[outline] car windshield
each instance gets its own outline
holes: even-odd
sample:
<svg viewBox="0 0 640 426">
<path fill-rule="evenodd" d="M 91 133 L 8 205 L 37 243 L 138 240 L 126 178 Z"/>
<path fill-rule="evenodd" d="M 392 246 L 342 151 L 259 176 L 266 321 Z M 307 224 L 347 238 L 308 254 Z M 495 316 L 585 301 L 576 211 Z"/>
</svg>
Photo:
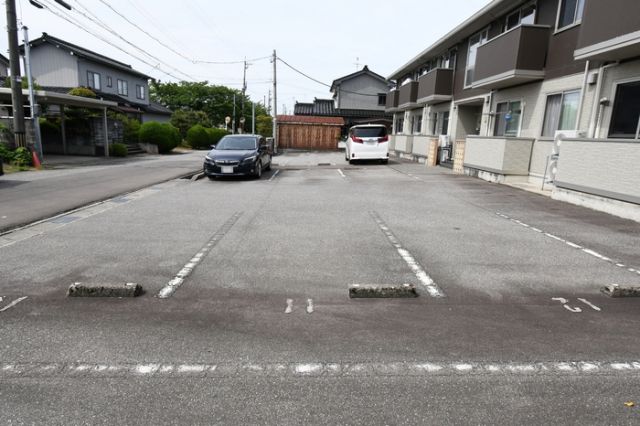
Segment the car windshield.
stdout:
<svg viewBox="0 0 640 426">
<path fill-rule="evenodd" d="M 356 128 L 352 130 L 353 135 L 360 138 L 374 138 L 383 137 L 387 135 L 386 127 L 369 127 L 367 128 Z"/>
<path fill-rule="evenodd" d="M 256 137 L 225 137 L 220 140 L 216 147 L 217 150 L 249 150 L 256 149 Z"/>
</svg>

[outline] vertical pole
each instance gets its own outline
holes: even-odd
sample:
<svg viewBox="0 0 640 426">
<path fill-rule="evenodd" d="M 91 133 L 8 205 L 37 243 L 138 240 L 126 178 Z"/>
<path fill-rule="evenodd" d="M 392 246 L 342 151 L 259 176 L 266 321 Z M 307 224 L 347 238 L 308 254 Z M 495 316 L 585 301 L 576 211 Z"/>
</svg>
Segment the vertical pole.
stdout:
<svg viewBox="0 0 640 426">
<path fill-rule="evenodd" d="M 247 68 L 246 56 L 243 65 L 243 84 L 242 88 L 241 109 L 241 115 L 240 126 L 241 130 L 240 133 L 244 133 L 244 120 L 241 119 L 244 118 L 244 108 L 246 92 L 246 73 L 248 66 Z"/>
<path fill-rule="evenodd" d="M 109 157 L 109 137 L 108 124 L 107 113 L 107 109 L 105 106 L 103 109 L 103 123 L 104 143 L 104 147 L 105 157 Z"/>
<path fill-rule="evenodd" d="M 63 154 L 67 156 L 67 147 L 66 128 L 65 109 L 65 105 L 61 104 L 60 106 L 61 122 L 61 134 L 63 149 Z"/>
<path fill-rule="evenodd" d="M 28 27 L 23 26 L 23 30 L 25 51 L 25 71 L 27 76 L 29 91 L 29 100 L 31 108 L 31 118 L 34 131 L 36 152 L 41 163 L 43 160 L 43 151 L 41 135 L 39 123 L 39 115 L 38 106 L 35 101 L 34 87 L 31 70 L 29 37 L 28 34 Z"/>
<path fill-rule="evenodd" d="M 255 110 L 255 102 L 252 102 L 252 134 L 256 134 L 256 128 L 255 121 L 256 117 Z"/>
<path fill-rule="evenodd" d="M 277 63 L 276 65 L 277 59 L 276 51 L 274 48 L 272 61 L 273 63 L 273 116 L 272 125 L 273 123 L 273 133 L 274 153 L 278 154 L 277 119 Z"/>
<path fill-rule="evenodd" d="M 235 127 L 236 119 L 236 96 L 234 92 L 233 99 L 233 108 L 232 127 L 232 134 L 235 134 L 236 132 L 236 125 Z"/>
<path fill-rule="evenodd" d="M 13 121 L 13 129 L 16 146 L 26 147 L 25 136 L 24 115 L 22 93 L 22 80 L 20 70 L 20 61 L 19 54 L 15 0 L 6 0 L 7 27 L 10 62 L 11 85 L 12 93 Z"/>
</svg>

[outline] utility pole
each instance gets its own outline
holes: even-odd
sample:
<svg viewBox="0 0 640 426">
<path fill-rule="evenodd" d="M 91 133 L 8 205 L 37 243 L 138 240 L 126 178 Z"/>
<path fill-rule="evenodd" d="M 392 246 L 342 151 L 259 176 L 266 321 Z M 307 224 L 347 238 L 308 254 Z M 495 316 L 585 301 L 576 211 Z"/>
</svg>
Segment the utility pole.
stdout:
<svg viewBox="0 0 640 426">
<path fill-rule="evenodd" d="M 272 105 L 271 101 L 272 103 L 271 89 L 269 89 L 268 96 L 268 103 L 265 104 L 266 108 L 267 106 L 267 111 L 269 115 L 271 115 Z"/>
<path fill-rule="evenodd" d="M 246 56 L 243 65 L 243 84 L 242 88 L 241 109 L 241 118 L 244 118 L 244 102 L 246 91 L 246 75 L 247 67 Z M 242 120 L 240 120 L 241 123 L 240 128 L 240 132 L 238 133 L 244 133 L 243 125 L 244 125 Z"/>
<path fill-rule="evenodd" d="M 29 37 L 28 34 L 28 27 L 23 26 L 23 31 L 25 51 L 25 71 L 27 76 L 29 91 L 29 98 L 31 109 L 31 116 L 35 139 L 35 146 L 38 157 L 41 163 L 43 160 L 43 155 L 42 142 L 39 121 L 39 113 L 38 106 L 35 101 L 34 87 L 31 70 Z"/>
<path fill-rule="evenodd" d="M 255 102 L 252 102 L 252 134 L 256 134 L 256 125 L 255 121 L 256 119 L 255 106 Z"/>
<path fill-rule="evenodd" d="M 13 121 L 14 142 L 17 147 L 26 147 L 24 115 L 22 93 L 22 80 L 20 72 L 20 64 L 18 40 L 15 0 L 6 0 L 7 27 L 10 65 L 10 72 L 12 95 Z"/>
<path fill-rule="evenodd" d="M 272 61 L 273 63 L 273 116 L 272 124 L 273 126 L 273 133 L 274 153 L 278 153 L 277 123 L 277 58 L 276 51 L 274 48 Z"/>
<path fill-rule="evenodd" d="M 233 108 L 232 127 L 232 134 L 235 134 L 236 132 L 236 125 L 235 127 L 236 119 L 236 96 L 234 92 L 233 97 Z"/>
</svg>

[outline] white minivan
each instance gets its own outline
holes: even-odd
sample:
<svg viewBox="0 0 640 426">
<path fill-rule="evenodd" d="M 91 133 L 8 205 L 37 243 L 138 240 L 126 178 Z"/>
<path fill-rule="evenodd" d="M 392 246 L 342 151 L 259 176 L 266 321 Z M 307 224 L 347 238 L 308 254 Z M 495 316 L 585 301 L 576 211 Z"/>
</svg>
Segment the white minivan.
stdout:
<svg viewBox="0 0 640 426">
<path fill-rule="evenodd" d="M 369 124 L 367 125 L 357 125 L 350 128 L 348 137 L 346 143 L 345 156 L 345 160 L 351 163 L 357 160 L 379 160 L 384 164 L 388 163 L 389 155 L 389 138 L 386 126 L 380 125 Z"/>
</svg>

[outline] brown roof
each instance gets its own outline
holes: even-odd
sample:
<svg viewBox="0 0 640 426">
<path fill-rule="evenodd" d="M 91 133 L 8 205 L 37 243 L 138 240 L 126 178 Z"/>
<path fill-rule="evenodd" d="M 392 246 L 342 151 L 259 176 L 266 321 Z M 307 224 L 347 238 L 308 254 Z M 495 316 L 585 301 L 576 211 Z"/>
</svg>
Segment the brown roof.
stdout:
<svg viewBox="0 0 640 426">
<path fill-rule="evenodd" d="M 308 116 L 284 115 L 277 115 L 277 123 L 296 124 L 317 124 L 326 125 L 343 126 L 344 122 L 343 118 L 339 117 L 330 117 Z"/>
</svg>

